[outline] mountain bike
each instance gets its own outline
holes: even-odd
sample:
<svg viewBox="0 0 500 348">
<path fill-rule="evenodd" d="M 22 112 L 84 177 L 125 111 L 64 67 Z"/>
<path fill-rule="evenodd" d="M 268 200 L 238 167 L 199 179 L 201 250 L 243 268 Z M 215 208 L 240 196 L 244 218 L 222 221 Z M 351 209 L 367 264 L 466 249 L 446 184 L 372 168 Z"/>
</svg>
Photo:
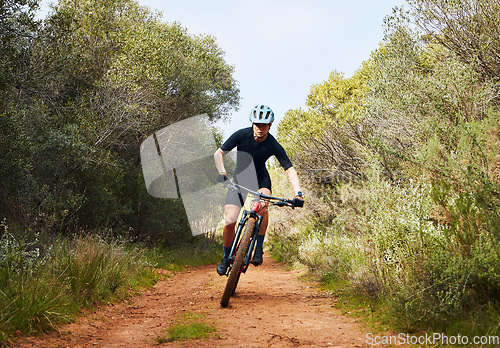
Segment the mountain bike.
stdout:
<svg viewBox="0 0 500 348">
<path fill-rule="evenodd" d="M 293 208 L 303 206 L 303 200 L 299 199 L 290 200 L 288 199 L 270 196 L 246 188 L 229 180 L 223 184 L 230 189 L 235 190 L 242 190 L 254 196 L 250 210 L 244 210 L 236 229 L 235 236 L 228 259 L 229 265 L 226 275 L 228 278 L 220 303 L 222 307 L 226 307 L 229 303 L 230 297 L 234 295 L 241 274 L 246 272 L 252 260 L 256 242 L 256 238 L 259 231 L 263 216 L 259 215 L 260 205 L 260 200 L 267 200 L 269 205 L 275 205 L 280 207 L 287 206 Z"/>
</svg>

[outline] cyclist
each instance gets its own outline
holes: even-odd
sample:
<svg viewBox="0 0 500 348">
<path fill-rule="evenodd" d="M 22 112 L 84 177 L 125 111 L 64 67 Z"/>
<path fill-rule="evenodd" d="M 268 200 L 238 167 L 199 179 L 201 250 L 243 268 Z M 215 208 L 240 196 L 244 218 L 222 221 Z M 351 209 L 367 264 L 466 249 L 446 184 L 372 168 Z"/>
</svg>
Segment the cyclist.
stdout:
<svg viewBox="0 0 500 348">
<path fill-rule="evenodd" d="M 236 147 L 238 152 L 245 152 L 251 155 L 254 163 L 259 187 L 258 191 L 266 195 L 271 195 L 271 181 L 266 166 L 266 161 L 274 155 L 287 174 L 295 194 L 295 202 L 298 207 L 303 201 L 298 175 L 284 149 L 269 132 L 271 126 L 274 120 L 274 113 L 271 108 L 265 105 L 257 105 L 251 111 L 249 118 L 252 123 L 251 127 L 240 129 L 231 135 L 214 154 L 215 165 L 219 173 L 218 180 L 222 182 L 229 179 L 224 166 L 223 155 L 227 153 Z M 230 190 L 227 195 L 225 207 L 225 221 L 223 233 L 224 256 L 217 268 L 218 275 L 226 274 L 228 266 L 228 258 L 235 235 L 235 227 L 238 216 L 246 197 L 244 192 L 239 193 Z M 257 238 L 256 247 L 252 261 L 255 266 L 262 264 L 263 244 L 268 223 L 268 209 L 266 200 L 261 200 L 261 209 L 259 213 L 263 218 Z"/>
</svg>

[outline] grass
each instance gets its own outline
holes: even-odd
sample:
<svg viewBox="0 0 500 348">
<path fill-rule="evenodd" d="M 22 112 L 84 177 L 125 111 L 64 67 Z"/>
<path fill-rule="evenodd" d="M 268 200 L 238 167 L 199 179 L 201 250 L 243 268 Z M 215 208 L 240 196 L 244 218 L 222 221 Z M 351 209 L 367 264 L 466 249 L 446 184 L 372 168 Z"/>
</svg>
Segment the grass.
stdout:
<svg viewBox="0 0 500 348">
<path fill-rule="evenodd" d="M 169 248 L 151 248 L 147 249 L 115 240 L 107 240 L 95 235 L 60 241 L 30 251 L 27 244 L 17 239 L 3 226 L 5 231 L 0 239 L 0 345 L 9 343 L 14 333 L 28 335 L 40 333 L 56 329 L 59 325 L 73 321 L 84 308 L 92 308 L 101 303 L 112 303 L 127 297 L 140 288 L 151 286 L 161 277 L 153 270 L 157 268 L 163 268 L 174 271 L 181 271 L 187 266 L 215 263 L 218 259 L 220 248 L 216 242 L 199 238 L 189 244 Z"/>
<path fill-rule="evenodd" d="M 170 248 L 162 247 L 157 247 L 144 250 L 143 254 L 153 267 L 163 269 L 174 271 L 181 271 L 186 267 L 193 266 L 197 266 L 216 263 L 220 261 L 222 251 L 221 243 L 214 241 L 200 239 L 198 242 L 196 239 L 194 243 L 187 243 Z"/>
<path fill-rule="evenodd" d="M 431 332 L 470 336 L 497 335 L 500 331 L 500 302 L 497 297 L 500 292 L 500 249 L 496 240 L 484 232 L 469 249 L 462 249 L 449 231 L 429 218 L 434 214 L 429 185 L 426 181 L 409 183 L 399 186 L 389 185 L 375 180 L 362 186 L 346 185 L 331 193 L 333 208 L 317 199 L 306 202 L 308 209 L 301 220 L 297 210 L 272 218 L 279 223 L 271 224 L 267 246 L 274 258 L 292 265 L 306 268 L 315 279 L 322 282 L 325 290 L 333 293 L 338 299 L 336 305 L 343 313 L 356 317 L 369 324 L 374 332 L 398 331 L 413 334 L 420 332 Z"/>
<path fill-rule="evenodd" d="M 176 341 L 192 340 L 197 339 L 203 339 L 215 335 L 217 331 L 215 326 L 206 324 L 203 320 L 204 316 L 203 314 L 186 312 L 180 319 L 175 321 L 173 325 L 168 328 L 165 336 L 158 338 L 157 342 L 162 343 Z"/>
<path fill-rule="evenodd" d="M 378 299 L 368 298 L 361 294 L 349 291 L 349 283 L 346 281 L 339 280 L 326 276 L 322 281 L 320 287 L 324 291 L 330 293 L 336 298 L 335 307 L 341 311 L 343 315 L 347 315 L 367 323 L 370 328 L 373 332 L 385 332 L 396 329 L 398 324 L 393 313 L 388 311 L 388 306 Z"/>
</svg>

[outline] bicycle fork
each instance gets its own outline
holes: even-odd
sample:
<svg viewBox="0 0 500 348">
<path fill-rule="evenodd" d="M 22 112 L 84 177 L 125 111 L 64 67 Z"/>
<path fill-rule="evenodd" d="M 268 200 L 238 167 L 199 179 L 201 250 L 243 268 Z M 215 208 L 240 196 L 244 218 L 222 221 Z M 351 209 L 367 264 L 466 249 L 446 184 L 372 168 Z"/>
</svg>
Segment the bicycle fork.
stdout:
<svg viewBox="0 0 500 348">
<path fill-rule="evenodd" d="M 242 218 L 241 218 L 236 231 L 234 240 L 231 249 L 229 259 L 230 266 L 228 268 L 226 275 L 230 274 L 242 232 L 247 222 L 250 217 L 255 217 L 255 223 L 249 248 L 247 253 L 243 260 L 241 272 L 245 273 L 248 268 L 256 242 L 256 238 L 259 231 L 260 227 L 263 217 L 253 210 L 244 210 Z"/>
</svg>

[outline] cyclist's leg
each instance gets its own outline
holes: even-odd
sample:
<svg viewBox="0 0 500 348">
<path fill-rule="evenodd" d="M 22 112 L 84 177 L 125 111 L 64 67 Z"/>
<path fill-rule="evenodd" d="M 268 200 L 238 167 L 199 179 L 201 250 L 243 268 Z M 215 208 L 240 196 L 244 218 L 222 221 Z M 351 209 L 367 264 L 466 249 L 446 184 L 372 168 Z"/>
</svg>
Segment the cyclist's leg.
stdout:
<svg viewBox="0 0 500 348">
<path fill-rule="evenodd" d="M 235 233 L 235 227 L 238 216 L 240 212 L 240 207 L 236 205 L 230 204 L 225 204 L 225 222 L 223 232 L 223 241 L 224 247 L 231 247 L 234 239 Z"/>
<path fill-rule="evenodd" d="M 232 204 L 225 204 L 225 222 L 223 232 L 223 239 L 224 255 L 220 263 L 217 267 L 217 272 L 220 276 L 226 274 L 229 264 L 228 258 L 235 235 L 235 227 L 238 216 L 241 208 L 239 206 Z"/>
<path fill-rule="evenodd" d="M 261 239 L 259 244 L 261 244 L 267 229 L 268 223 L 268 200 L 261 200 L 261 209 L 258 213 L 263 217 L 259 231 L 259 235 L 261 235 Z M 259 190 L 258 191 L 266 195 L 271 195 L 271 189 L 272 185 L 269 173 L 268 174 L 267 169 L 262 175 L 258 177 Z"/>
<path fill-rule="evenodd" d="M 265 235 L 265 234 L 267 230 L 269 217 L 268 214 L 268 201 L 266 200 L 261 200 L 261 209 L 259 212 L 260 215 L 263 216 L 259 232 L 260 235 Z M 267 188 L 261 188 L 257 191 L 267 195 L 271 195 L 271 191 Z"/>
<path fill-rule="evenodd" d="M 225 220 L 223 232 L 223 244 L 225 248 L 231 247 L 234 239 L 235 233 L 235 227 L 241 208 L 242 208 L 246 198 L 246 194 L 241 194 L 240 192 L 233 190 L 229 190 L 226 199 L 224 211 L 224 218 Z"/>
<path fill-rule="evenodd" d="M 252 262 L 255 266 L 262 264 L 263 260 L 263 244 L 268 224 L 268 202 L 265 200 L 261 200 L 261 208 L 258 213 L 263 217 L 261 223 L 259 231 L 259 235 L 257 237 L 257 243 L 255 251 L 253 257 Z M 262 188 L 258 191 L 266 195 L 270 195 L 271 191 L 267 188 Z"/>
</svg>

